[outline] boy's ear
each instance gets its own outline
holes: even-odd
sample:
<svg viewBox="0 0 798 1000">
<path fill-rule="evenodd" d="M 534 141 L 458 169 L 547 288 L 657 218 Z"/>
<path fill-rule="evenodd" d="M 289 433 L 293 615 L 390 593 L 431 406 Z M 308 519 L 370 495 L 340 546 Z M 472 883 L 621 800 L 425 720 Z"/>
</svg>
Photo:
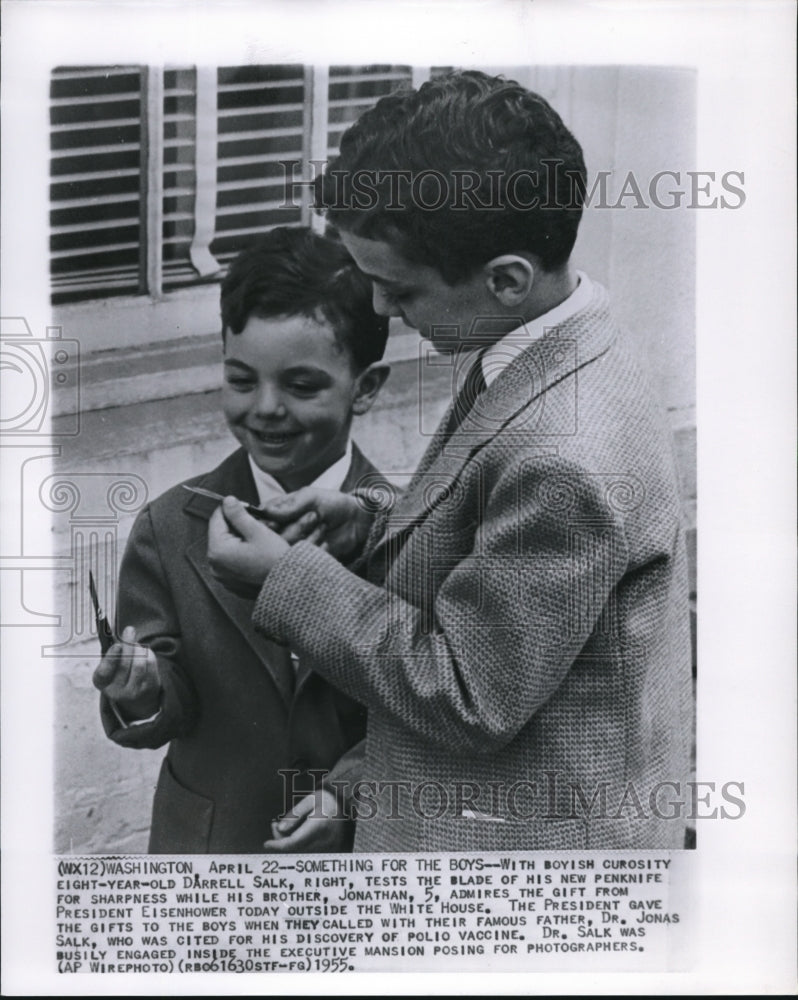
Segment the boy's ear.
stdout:
<svg viewBox="0 0 798 1000">
<path fill-rule="evenodd" d="M 375 362 L 369 366 L 358 376 L 355 386 L 355 394 L 352 405 L 352 412 L 357 415 L 365 414 L 372 406 L 390 373 L 390 365 L 384 362 Z"/>
<path fill-rule="evenodd" d="M 494 258 L 485 265 L 484 270 L 488 291 L 505 307 L 517 307 L 523 303 L 530 293 L 535 279 L 535 267 L 527 258 L 516 254 L 506 254 Z"/>
</svg>

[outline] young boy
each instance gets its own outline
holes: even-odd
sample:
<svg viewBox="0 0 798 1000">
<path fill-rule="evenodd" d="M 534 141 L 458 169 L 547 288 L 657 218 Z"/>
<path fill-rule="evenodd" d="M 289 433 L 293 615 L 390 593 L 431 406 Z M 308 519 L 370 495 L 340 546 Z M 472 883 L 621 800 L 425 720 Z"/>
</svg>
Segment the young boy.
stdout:
<svg viewBox="0 0 798 1000">
<path fill-rule="evenodd" d="M 345 776 L 358 766 L 355 746 L 364 734 L 365 712 L 359 704 L 332 688 L 285 647 L 266 640 L 251 627 L 252 599 L 226 590 L 212 576 L 206 557 L 208 520 L 218 503 L 182 488 L 180 484 L 146 506 L 134 525 L 121 566 L 117 620 L 122 636 L 94 672 L 106 734 L 121 746 L 154 748 L 170 743 L 155 793 L 149 849 L 154 853 L 249 853 L 262 851 L 267 840 L 275 850 L 344 850 L 348 824 L 309 817 L 272 826 L 301 796 L 317 788 L 314 770 Z M 228 425 L 241 447 L 212 471 L 187 483 L 257 505 L 276 495 L 311 484 L 346 491 L 375 477 L 375 470 L 350 440 L 351 417 L 369 410 L 390 370 L 381 360 L 389 322 L 372 312 L 370 287 L 341 244 L 299 228 L 277 228 L 234 261 L 222 286 L 221 303 L 224 346 L 223 408 Z"/>
<path fill-rule="evenodd" d="M 579 145 L 546 101 L 513 82 L 465 71 L 383 99 L 348 130 L 323 179 L 324 203 L 348 250 L 373 283 L 375 307 L 383 315 L 401 316 L 465 373 L 464 388 L 437 430 L 409 486 L 390 510 L 372 515 L 352 499 L 308 489 L 267 508 L 282 523 L 313 509 L 326 525 L 326 552 L 304 540 L 292 545 L 228 500 L 209 525 L 209 557 L 219 579 L 263 583 L 253 616 L 262 633 L 286 642 L 330 681 L 368 706 L 369 722 L 354 848 L 364 851 L 669 848 L 683 846 L 685 816 L 678 800 L 690 768 L 691 692 L 686 570 L 679 499 L 667 427 L 609 312 L 607 293 L 569 262 L 584 202 L 585 168 Z M 335 560 L 360 551 L 361 578 Z"/>
</svg>

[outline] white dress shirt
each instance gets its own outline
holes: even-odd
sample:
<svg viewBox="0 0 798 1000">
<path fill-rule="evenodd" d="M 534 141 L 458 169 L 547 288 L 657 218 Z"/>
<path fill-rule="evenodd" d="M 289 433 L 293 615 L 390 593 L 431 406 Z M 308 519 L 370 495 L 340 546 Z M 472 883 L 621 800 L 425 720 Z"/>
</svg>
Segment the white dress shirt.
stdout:
<svg viewBox="0 0 798 1000">
<path fill-rule="evenodd" d="M 352 458 L 352 441 L 348 438 L 344 455 L 326 469 L 311 483 L 307 485 L 317 488 L 333 490 L 340 490 L 348 474 Z M 269 499 L 286 493 L 282 486 L 268 473 L 260 469 L 249 455 L 249 461 L 261 505 Z"/>
<path fill-rule="evenodd" d="M 529 321 L 506 335 L 486 349 L 481 355 L 482 369 L 486 384 L 490 385 L 508 365 L 532 343 L 542 337 L 546 331 L 560 324 L 583 309 L 590 303 L 593 293 L 593 284 L 584 272 L 578 271 L 577 276 L 579 280 L 576 288 L 567 299 L 547 312 Z"/>
</svg>

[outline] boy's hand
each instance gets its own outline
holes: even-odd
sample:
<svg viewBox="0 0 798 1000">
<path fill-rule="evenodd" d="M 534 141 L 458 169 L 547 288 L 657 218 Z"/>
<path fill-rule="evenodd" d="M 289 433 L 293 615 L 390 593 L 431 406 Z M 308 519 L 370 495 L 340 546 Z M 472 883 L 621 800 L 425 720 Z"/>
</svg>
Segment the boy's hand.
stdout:
<svg viewBox="0 0 798 1000">
<path fill-rule="evenodd" d="M 114 643 L 104 656 L 93 675 L 93 684 L 116 704 L 125 717 L 133 719 L 145 719 L 157 713 L 160 705 L 161 684 L 155 654 L 145 646 L 136 643 L 135 627 L 129 626 L 123 632 L 121 641 Z"/>
<path fill-rule="evenodd" d="M 283 526 L 281 537 L 291 544 L 306 538 L 319 544 L 337 558 L 345 558 L 361 548 L 370 530 L 373 514 L 355 496 L 337 491 L 306 487 L 293 493 L 269 501 L 262 507 L 277 524 Z M 307 532 L 313 528 L 309 537 Z"/>
<path fill-rule="evenodd" d="M 269 572 L 277 561 L 289 548 L 289 543 L 259 520 L 252 517 L 246 510 L 243 503 L 234 497 L 226 497 L 221 506 L 215 510 L 209 522 L 208 537 L 208 559 L 215 577 L 229 589 L 240 596 L 255 597 Z"/>
<path fill-rule="evenodd" d="M 268 852 L 295 853 L 302 852 L 333 853 L 346 851 L 350 825 L 340 815 L 338 804 L 333 793 L 326 789 L 321 789 L 306 796 L 288 813 L 280 819 L 272 823 L 273 839 L 264 842 L 264 849 Z"/>
</svg>

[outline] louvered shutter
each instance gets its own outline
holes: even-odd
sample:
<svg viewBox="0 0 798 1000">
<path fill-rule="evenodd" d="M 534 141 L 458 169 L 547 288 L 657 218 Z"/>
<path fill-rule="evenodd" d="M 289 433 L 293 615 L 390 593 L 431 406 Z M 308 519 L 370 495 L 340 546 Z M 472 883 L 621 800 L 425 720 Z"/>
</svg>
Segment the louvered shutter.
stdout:
<svg viewBox="0 0 798 1000">
<path fill-rule="evenodd" d="M 226 263 L 265 230 L 276 225 L 299 224 L 302 220 L 300 207 L 285 207 L 285 169 L 279 161 L 303 161 L 308 155 L 309 124 L 305 111 L 306 80 L 304 68 L 298 64 L 223 68 L 218 69 L 218 149 L 216 234 L 210 249 L 220 262 Z"/>
<path fill-rule="evenodd" d="M 140 290 L 142 225 L 141 221 L 142 93 L 142 73 L 139 67 L 58 67 L 51 75 L 51 108 L 50 265 L 54 303 L 76 301 L 89 297 L 134 294 Z"/>
<path fill-rule="evenodd" d="M 366 110 L 372 107 L 382 97 L 405 85 L 410 85 L 412 78 L 412 69 L 408 66 L 373 65 L 359 67 L 343 66 L 331 67 L 329 73 L 328 106 L 327 154 L 331 157 L 337 154 L 341 137 L 348 127 Z"/>
</svg>

